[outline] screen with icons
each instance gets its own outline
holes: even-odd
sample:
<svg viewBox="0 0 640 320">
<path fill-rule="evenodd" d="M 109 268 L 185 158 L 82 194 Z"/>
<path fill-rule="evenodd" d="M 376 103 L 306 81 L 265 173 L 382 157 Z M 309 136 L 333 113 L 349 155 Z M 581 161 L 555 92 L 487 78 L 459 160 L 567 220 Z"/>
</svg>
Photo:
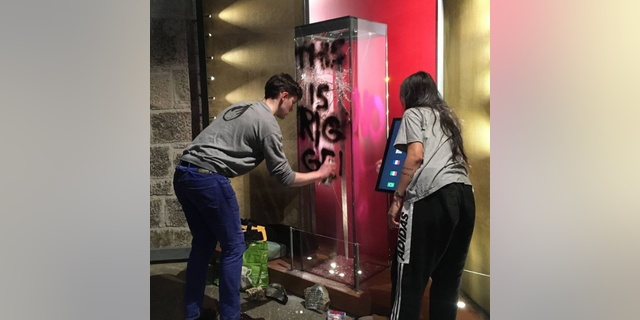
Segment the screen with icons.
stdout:
<svg viewBox="0 0 640 320">
<path fill-rule="evenodd" d="M 400 126 L 401 118 L 393 118 L 389 137 L 387 141 L 384 154 L 376 186 L 376 191 L 392 193 L 396 190 L 398 182 L 399 182 L 403 164 L 407 154 L 397 149 L 393 145 L 396 139 Z"/>
</svg>

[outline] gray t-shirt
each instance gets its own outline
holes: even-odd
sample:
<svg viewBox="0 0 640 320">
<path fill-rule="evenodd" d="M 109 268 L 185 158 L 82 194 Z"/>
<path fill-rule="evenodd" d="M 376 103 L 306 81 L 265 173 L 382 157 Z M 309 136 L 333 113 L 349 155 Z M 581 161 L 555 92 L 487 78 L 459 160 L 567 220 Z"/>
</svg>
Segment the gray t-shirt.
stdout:
<svg viewBox="0 0 640 320">
<path fill-rule="evenodd" d="M 466 167 L 461 161 L 452 161 L 451 156 L 451 150 L 452 140 L 443 133 L 439 121 L 439 114 L 426 107 L 413 107 L 404 112 L 401 123 L 394 146 L 403 152 L 407 152 L 408 144 L 415 142 L 422 142 L 424 152 L 422 165 L 418 168 L 407 188 L 404 202 L 411 203 L 424 198 L 450 183 L 462 183 L 471 185 Z"/>
<path fill-rule="evenodd" d="M 181 160 L 189 162 L 231 178 L 248 173 L 266 159 L 266 164 L 269 171 L 283 185 L 290 186 L 295 178 L 295 173 L 291 168 L 283 151 L 283 139 L 279 125 L 268 106 L 262 101 L 255 102 L 241 102 L 228 107 L 201 132 L 184 151 Z"/>
</svg>

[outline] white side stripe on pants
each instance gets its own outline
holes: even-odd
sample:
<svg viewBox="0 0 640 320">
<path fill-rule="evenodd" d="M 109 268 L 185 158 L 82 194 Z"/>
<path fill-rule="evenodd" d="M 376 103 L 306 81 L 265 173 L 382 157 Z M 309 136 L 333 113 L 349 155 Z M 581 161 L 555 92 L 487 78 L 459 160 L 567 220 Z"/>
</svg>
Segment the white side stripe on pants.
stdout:
<svg viewBox="0 0 640 320">
<path fill-rule="evenodd" d="M 402 288 L 402 284 L 404 265 L 410 263 L 410 255 L 413 211 L 413 203 L 403 205 L 400 220 L 400 227 L 398 232 L 397 255 L 397 273 L 396 294 L 390 320 L 398 320 L 401 308 Z"/>
<path fill-rule="evenodd" d="M 404 268 L 404 264 L 398 264 L 398 275 L 396 292 L 396 296 L 395 301 L 390 320 L 399 320 L 399 316 L 401 301 L 402 280 L 402 276 Z"/>
</svg>

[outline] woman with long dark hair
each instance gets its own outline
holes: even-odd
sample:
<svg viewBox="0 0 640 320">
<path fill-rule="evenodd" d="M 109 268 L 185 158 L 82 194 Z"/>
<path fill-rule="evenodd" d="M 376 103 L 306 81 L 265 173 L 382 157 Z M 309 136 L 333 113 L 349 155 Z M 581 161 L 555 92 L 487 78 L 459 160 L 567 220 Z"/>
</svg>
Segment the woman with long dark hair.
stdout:
<svg viewBox="0 0 640 320">
<path fill-rule="evenodd" d="M 461 279 L 475 222 L 475 205 L 473 192 L 467 169 L 467 157 L 464 151 L 461 131 L 458 119 L 442 98 L 431 75 L 421 71 L 406 78 L 401 84 L 400 99 L 405 110 L 394 146 L 407 154 L 401 177 L 388 213 L 389 228 L 399 228 L 396 252 L 392 267 L 392 309 L 391 320 L 405 320 L 418 319 L 423 294 L 430 277 L 432 281 L 429 296 L 430 300 L 429 311 L 429 320 L 455 320 Z"/>
</svg>

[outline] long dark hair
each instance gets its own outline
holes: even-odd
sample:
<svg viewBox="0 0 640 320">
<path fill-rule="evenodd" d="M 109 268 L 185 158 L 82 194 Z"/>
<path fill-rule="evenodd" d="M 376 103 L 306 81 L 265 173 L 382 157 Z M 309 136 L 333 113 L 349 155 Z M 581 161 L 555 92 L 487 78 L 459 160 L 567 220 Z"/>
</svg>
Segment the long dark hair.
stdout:
<svg viewBox="0 0 640 320">
<path fill-rule="evenodd" d="M 452 160 L 456 161 L 462 159 L 467 165 L 467 157 L 464 151 L 462 138 L 459 121 L 457 117 L 442 98 L 431 75 L 423 71 L 419 71 L 406 78 L 402 83 L 400 89 L 400 98 L 403 103 L 405 110 L 416 107 L 425 107 L 430 108 L 432 112 L 439 114 L 440 124 L 441 128 L 446 135 L 452 139 Z"/>
</svg>

